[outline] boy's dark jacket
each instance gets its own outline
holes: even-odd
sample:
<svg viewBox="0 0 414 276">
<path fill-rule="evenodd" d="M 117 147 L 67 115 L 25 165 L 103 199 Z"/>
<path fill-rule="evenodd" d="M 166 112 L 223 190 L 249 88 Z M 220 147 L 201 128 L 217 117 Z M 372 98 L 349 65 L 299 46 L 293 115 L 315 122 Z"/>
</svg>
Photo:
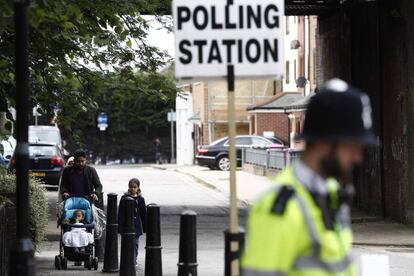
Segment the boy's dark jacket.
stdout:
<svg viewBox="0 0 414 276">
<path fill-rule="evenodd" d="M 135 235 L 141 235 L 146 232 L 146 227 L 147 217 L 146 206 L 144 198 L 140 195 L 137 197 L 131 197 L 130 195 L 126 194 L 121 197 L 121 198 L 119 206 L 118 217 L 118 232 L 121 233 L 123 232 L 123 227 L 125 220 L 125 208 L 124 199 L 127 197 L 134 199 L 135 203 L 134 210 Z"/>
</svg>

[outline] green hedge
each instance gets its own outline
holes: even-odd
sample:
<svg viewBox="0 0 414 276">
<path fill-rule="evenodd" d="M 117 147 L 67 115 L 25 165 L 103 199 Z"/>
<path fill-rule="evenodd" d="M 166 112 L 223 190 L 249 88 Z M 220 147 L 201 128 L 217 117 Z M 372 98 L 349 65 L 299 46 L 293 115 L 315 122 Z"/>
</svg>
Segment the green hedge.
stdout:
<svg viewBox="0 0 414 276">
<path fill-rule="evenodd" d="M 35 178 L 30 178 L 29 191 L 30 202 L 29 219 L 29 229 L 33 243 L 35 248 L 39 248 L 39 245 L 43 242 L 45 238 L 46 230 L 48 223 L 48 218 L 49 214 L 47 197 L 46 194 L 46 189 L 40 184 L 44 184 L 41 181 Z M 11 174 L 4 174 L 0 176 L 0 204 L 7 202 L 12 205 L 12 199 L 7 198 L 8 194 L 14 194 L 16 191 L 16 179 L 15 175 Z"/>
</svg>

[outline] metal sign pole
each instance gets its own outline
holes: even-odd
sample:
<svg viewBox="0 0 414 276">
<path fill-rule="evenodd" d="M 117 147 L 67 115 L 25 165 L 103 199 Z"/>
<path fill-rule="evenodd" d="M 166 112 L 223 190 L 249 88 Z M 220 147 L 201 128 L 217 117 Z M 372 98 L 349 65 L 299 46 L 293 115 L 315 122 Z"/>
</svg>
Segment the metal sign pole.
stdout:
<svg viewBox="0 0 414 276">
<path fill-rule="evenodd" d="M 15 150 L 16 162 L 16 217 L 17 225 L 16 240 L 11 250 L 10 259 L 9 275 L 35 275 L 34 253 L 32 244 L 29 233 L 29 181 L 28 175 L 29 167 L 28 129 L 29 99 L 30 94 L 29 77 L 28 54 L 28 30 L 27 9 L 30 2 L 15 0 L 14 5 L 15 13 L 14 17 L 15 21 L 16 73 L 16 101 L 17 123 L 17 146 Z"/>
<path fill-rule="evenodd" d="M 171 159 L 170 163 L 175 163 L 175 155 L 174 153 L 175 149 L 174 132 L 174 122 L 175 116 L 174 111 L 175 110 L 171 109 Z"/>
<path fill-rule="evenodd" d="M 237 164 L 236 155 L 235 136 L 236 136 L 235 113 L 235 95 L 234 65 L 228 65 L 228 119 L 229 141 L 229 149 L 230 171 L 230 234 L 234 235 L 238 234 L 238 221 L 237 202 L 236 179 L 236 168 Z M 231 271 L 230 275 L 233 276 L 239 275 L 239 259 L 231 260 Z M 230 244 L 230 252 L 237 252 L 239 249 L 239 242 L 236 240 L 232 240 Z"/>
</svg>

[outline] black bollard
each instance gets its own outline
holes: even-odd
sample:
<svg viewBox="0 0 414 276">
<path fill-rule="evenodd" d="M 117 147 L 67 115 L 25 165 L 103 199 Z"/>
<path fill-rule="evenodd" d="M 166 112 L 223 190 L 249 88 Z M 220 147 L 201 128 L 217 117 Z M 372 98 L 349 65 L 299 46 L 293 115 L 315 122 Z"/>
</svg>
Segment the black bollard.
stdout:
<svg viewBox="0 0 414 276">
<path fill-rule="evenodd" d="M 134 214 L 134 209 L 135 201 L 129 197 L 125 197 L 122 201 L 125 208 L 123 208 L 124 212 L 124 224 L 122 228 L 121 252 L 120 269 L 120 276 L 136 276 L 135 265 L 135 237 Z"/>
<path fill-rule="evenodd" d="M 240 260 L 240 258 L 241 254 L 244 249 L 245 239 L 245 232 L 243 229 L 239 229 L 239 232 L 234 234 L 232 233 L 228 230 L 224 232 L 225 236 L 225 276 L 232 276 L 231 272 L 232 262 L 236 260 Z M 237 250 L 233 251 L 231 249 L 231 243 L 237 241 L 239 246 Z M 240 266 L 240 262 L 239 261 L 239 266 Z M 240 271 L 240 267 L 239 268 Z"/>
<path fill-rule="evenodd" d="M 146 245 L 145 268 L 145 276 L 162 276 L 162 272 L 161 241 L 160 218 L 160 207 L 155 204 L 149 204 L 147 207 L 147 230 Z"/>
<path fill-rule="evenodd" d="M 189 211 L 182 212 L 180 222 L 180 234 L 179 255 L 178 272 L 178 276 L 197 276 L 197 261 L 196 224 L 196 218 L 197 214 L 193 211 Z"/>
<path fill-rule="evenodd" d="M 105 249 L 104 262 L 104 266 L 102 272 L 119 272 L 118 255 L 118 235 L 117 204 L 117 194 L 111 193 L 109 195 L 108 193 L 107 213 L 106 236 Z"/>
</svg>

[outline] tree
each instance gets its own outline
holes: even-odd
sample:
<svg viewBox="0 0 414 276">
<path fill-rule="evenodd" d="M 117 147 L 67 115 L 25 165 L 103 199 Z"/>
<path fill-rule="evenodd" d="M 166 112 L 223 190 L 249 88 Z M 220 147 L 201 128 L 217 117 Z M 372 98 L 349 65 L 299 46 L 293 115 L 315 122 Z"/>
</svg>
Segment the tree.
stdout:
<svg viewBox="0 0 414 276">
<path fill-rule="evenodd" d="M 128 77 L 135 71 L 146 71 L 153 72 L 168 59 L 167 53 L 149 45 L 146 40 L 149 24 L 140 14 L 141 9 L 151 14 L 162 2 L 154 1 L 149 4 L 145 1 L 79 0 L 32 0 L 29 11 L 30 30 L 29 45 L 29 57 L 30 75 L 33 107 L 38 102 L 42 107 L 44 113 L 51 112 L 57 105 L 62 110 L 70 109 L 72 116 L 85 110 L 93 110 L 97 107 L 94 100 L 99 94 L 100 87 L 95 83 L 102 83 L 105 70 L 115 72 L 122 76 Z M 7 111 L 7 101 L 14 106 L 15 81 L 14 64 L 14 41 L 13 0 L 0 0 L 0 111 Z M 72 124 L 71 118 L 64 118 L 65 124 Z M 11 119 L 10 113 L 7 118 Z"/>
<path fill-rule="evenodd" d="M 71 150 L 77 147 L 85 147 L 93 152 L 101 155 L 103 154 L 113 159 L 128 159 L 132 158 L 150 160 L 154 158 L 153 139 L 159 137 L 164 140 L 165 150 L 169 152 L 169 138 L 170 132 L 167 120 L 167 112 L 174 107 L 176 93 L 177 91 L 174 80 L 170 75 L 164 75 L 156 73 L 142 73 L 132 74 L 128 76 L 111 73 L 101 77 L 107 80 L 94 89 L 101 91 L 94 100 L 97 106 L 95 112 L 81 111 L 78 116 L 72 118 L 71 127 L 64 127 L 64 135 L 70 133 L 68 143 Z M 96 128 L 96 118 L 99 112 L 104 112 L 108 115 L 109 125 L 108 129 L 103 133 Z"/>
</svg>

